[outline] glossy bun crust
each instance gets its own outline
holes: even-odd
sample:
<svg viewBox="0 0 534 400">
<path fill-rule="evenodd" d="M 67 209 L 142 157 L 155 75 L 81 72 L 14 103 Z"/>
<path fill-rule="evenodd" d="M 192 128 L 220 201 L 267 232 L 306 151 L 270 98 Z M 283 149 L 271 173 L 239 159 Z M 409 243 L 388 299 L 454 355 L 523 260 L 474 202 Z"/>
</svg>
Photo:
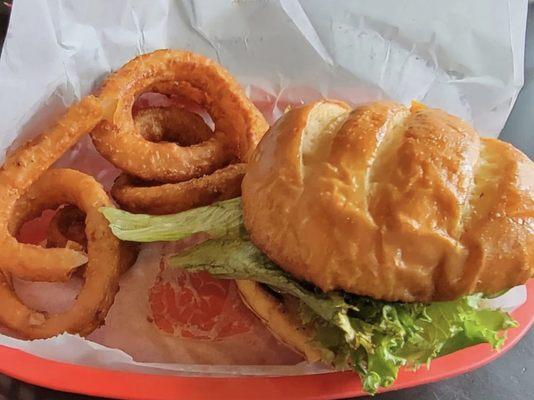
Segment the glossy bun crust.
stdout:
<svg viewBox="0 0 534 400">
<path fill-rule="evenodd" d="M 526 282 L 534 273 L 534 170 L 532 161 L 511 145 L 494 139 L 480 138 L 475 130 L 465 122 L 440 110 L 415 105 L 410 109 L 394 102 L 378 102 L 351 109 L 344 103 L 324 100 L 288 111 L 263 138 L 253 156 L 242 185 L 245 224 L 254 243 L 274 261 L 297 278 L 311 282 L 325 291 L 340 289 L 356 294 L 391 301 L 433 301 L 454 299 L 466 293 L 481 292 L 491 294 Z"/>
</svg>

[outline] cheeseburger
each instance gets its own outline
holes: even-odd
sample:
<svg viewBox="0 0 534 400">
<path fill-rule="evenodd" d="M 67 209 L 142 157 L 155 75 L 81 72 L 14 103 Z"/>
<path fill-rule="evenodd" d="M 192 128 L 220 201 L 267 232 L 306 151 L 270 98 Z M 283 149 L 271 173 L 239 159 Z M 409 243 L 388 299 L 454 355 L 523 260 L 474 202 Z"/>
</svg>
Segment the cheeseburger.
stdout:
<svg viewBox="0 0 534 400">
<path fill-rule="evenodd" d="M 487 307 L 488 299 L 525 282 L 534 274 L 534 170 L 532 161 L 514 147 L 498 140 L 482 138 L 465 122 L 440 110 L 413 104 L 411 108 L 392 102 L 377 102 L 351 109 L 346 103 L 324 100 L 288 111 L 269 129 L 250 159 L 242 185 L 242 197 L 169 216 L 136 215 L 113 209 L 103 210 L 115 234 L 125 240 L 143 241 L 178 240 L 198 233 L 209 234 L 209 239 L 170 259 L 172 265 L 192 271 L 205 270 L 217 277 L 235 279 L 245 304 L 262 319 L 274 335 L 311 361 L 328 363 L 340 369 L 352 368 L 361 375 L 365 390 L 371 393 L 394 382 L 400 366 L 418 367 L 442 355 L 485 341 L 497 349 L 504 340 L 504 331 L 516 324 L 506 312 Z"/>
</svg>

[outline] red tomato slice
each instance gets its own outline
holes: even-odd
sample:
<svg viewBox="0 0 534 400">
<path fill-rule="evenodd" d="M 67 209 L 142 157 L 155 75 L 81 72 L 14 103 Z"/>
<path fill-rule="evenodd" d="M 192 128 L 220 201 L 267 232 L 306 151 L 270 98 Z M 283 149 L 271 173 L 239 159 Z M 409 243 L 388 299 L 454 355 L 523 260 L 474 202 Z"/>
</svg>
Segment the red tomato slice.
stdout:
<svg viewBox="0 0 534 400">
<path fill-rule="evenodd" d="M 161 270 L 149 294 L 149 301 L 152 314 L 151 318 L 156 326 L 166 333 L 180 337 L 210 340 L 218 340 L 231 336 L 250 331 L 254 317 L 239 298 L 238 292 L 233 281 L 215 279 L 205 272 L 189 273 L 179 269 L 169 268 L 168 269 L 162 261 Z"/>
</svg>

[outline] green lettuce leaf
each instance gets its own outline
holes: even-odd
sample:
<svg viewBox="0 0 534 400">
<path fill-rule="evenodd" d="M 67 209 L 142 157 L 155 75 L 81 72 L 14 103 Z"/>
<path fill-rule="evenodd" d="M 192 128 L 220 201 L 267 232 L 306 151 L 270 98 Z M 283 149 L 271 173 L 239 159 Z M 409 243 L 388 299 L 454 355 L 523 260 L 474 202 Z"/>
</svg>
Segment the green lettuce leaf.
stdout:
<svg viewBox="0 0 534 400">
<path fill-rule="evenodd" d="M 238 236 L 227 238 L 210 240 L 196 246 L 193 250 L 170 258 L 170 264 L 192 271 L 208 271 L 213 277 L 232 279 L 251 279 L 269 285 L 279 292 L 297 297 L 318 315 L 328 321 L 333 321 L 347 334 L 347 340 L 352 340 L 354 336 L 346 313 L 352 306 L 344 301 L 343 296 L 336 292 L 331 292 L 327 294 L 308 290 L 295 280 L 288 274 L 284 272 L 247 239 Z"/>
<path fill-rule="evenodd" d="M 436 357 L 480 343 L 486 342 L 495 348 L 501 347 L 505 337 L 503 331 L 517 324 L 506 312 L 480 308 L 482 295 L 472 295 L 448 302 L 436 302 L 428 304 L 386 302 L 340 292 L 323 293 L 318 289 L 297 281 L 271 261 L 249 241 L 243 225 L 240 198 L 227 201 L 173 215 L 163 216 L 135 215 L 112 208 L 103 208 L 102 212 L 108 220 L 115 235 L 123 240 L 143 242 L 180 240 L 201 232 L 208 233 L 212 239 L 202 243 L 184 253 L 171 257 L 171 265 L 193 271 L 204 270 L 219 278 L 254 280 L 268 285 L 276 291 L 293 296 L 299 300 L 299 314 L 304 325 L 311 325 L 316 333 L 315 339 L 325 350 L 325 359 L 338 368 L 351 367 L 361 375 L 364 389 L 370 393 L 375 393 L 378 389 L 392 384 L 396 378 L 400 367 L 405 366 L 416 368 L 429 362 Z"/>
<path fill-rule="evenodd" d="M 400 366 L 407 366 L 416 368 L 439 356 L 477 344 L 486 342 L 496 349 L 503 345 L 504 337 L 503 330 L 516 326 L 515 322 L 506 312 L 479 308 L 483 297 L 479 294 L 462 297 L 454 301 L 425 304 L 417 303 L 395 303 L 378 301 L 358 296 L 349 296 L 347 301 L 361 310 L 352 314 L 350 318 L 358 337 L 363 337 L 362 344 L 367 354 L 362 358 L 360 353 L 353 361 L 363 375 L 364 387 L 371 392 L 382 386 L 389 386 L 396 378 Z"/>
<path fill-rule="evenodd" d="M 115 236 L 122 240 L 138 242 L 177 241 L 201 232 L 207 233 L 212 237 L 232 236 L 238 234 L 242 228 L 242 215 L 240 198 L 235 198 L 208 206 L 194 209 L 171 215 L 154 216 L 143 214 L 134 214 L 111 207 L 104 207 L 99 209 L 109 222 L 110 227 Z"/>
</svg>

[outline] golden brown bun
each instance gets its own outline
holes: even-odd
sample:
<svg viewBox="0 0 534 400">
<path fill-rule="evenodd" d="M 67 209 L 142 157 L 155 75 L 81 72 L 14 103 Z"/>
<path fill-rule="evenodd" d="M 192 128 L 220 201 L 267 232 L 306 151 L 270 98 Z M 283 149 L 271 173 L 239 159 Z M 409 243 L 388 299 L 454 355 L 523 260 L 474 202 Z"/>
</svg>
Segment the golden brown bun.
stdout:
<svg viewBox="0 0 534 400">
<path fill-rule="evenodd" d="M 534 273 L 534 170 L 532 161 L 511 145 L 497 140 L 480 138 L 474 129 L 463 121 L 440 110 L 416 106 L 411 109 L 393 102 L 378 102 L 358 107 L 351 111 L 346 104 L 324 100 L 289 111 L 264 136 L 252 158 L 242 185 L 245 224 L 254 243 L 274 261 L 297 278 L 309 281 L 326 291 L 340 289 L 353 293 L 391 301 L 430 301 L 454 299 L 464 294 L 476 292 L 493 293 L 526 282 Z"/>
<path fill-rule="evenodd" d="M 281 301 L 273 296 L 262 288 L 261 284 L 253 281 L 245 280 L 237 280 L 236 283 L 242 299 L 249 309 L 262 320 L 276 338 L 287 345 L 292 349 L 301 354 L 310 362 L 327 361 L 322 355 L 329 350 L 321 348 L 317 343 L 313 342 L 314 332 L 303 326 L 298 317 L 290 312 Z"/>
</svg>

